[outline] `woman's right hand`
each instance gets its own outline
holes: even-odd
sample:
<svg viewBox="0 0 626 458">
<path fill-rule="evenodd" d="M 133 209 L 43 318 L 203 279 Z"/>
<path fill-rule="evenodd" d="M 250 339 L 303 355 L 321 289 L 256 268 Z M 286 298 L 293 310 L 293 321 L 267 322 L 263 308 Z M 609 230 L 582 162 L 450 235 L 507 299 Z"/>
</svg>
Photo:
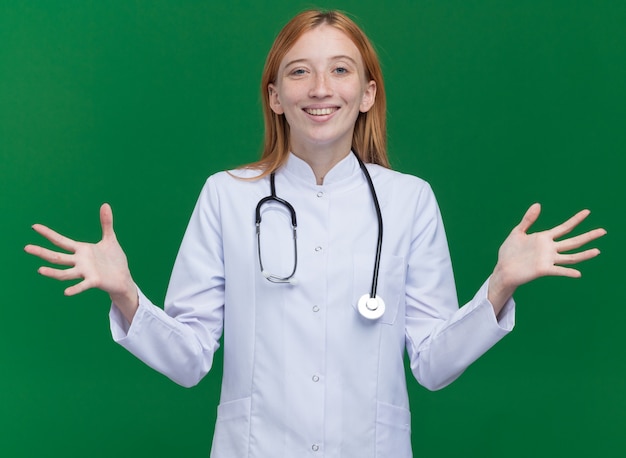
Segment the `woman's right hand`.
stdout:
<svg viewBox="0 0 626 458">
<path fill-rule="evenodd" d="M 108 293 L 115 304 L 130 324 L 138 307 L 137 289 L 129 270 L 126 256 L 118 242 L 113 227 L 113 217 L 111 207 L 107 204 L 103 204 L 100 209 L 100 219 L 102 230 L 102 240 L 96 243 L 79 242 L 68 238 L 43 225 L 35 224 L 32 228 L 56 246 L 70 253 L 50 250 L 36 245 L 26 245 L 25 251 L 53 264 L 70 267 L 65 269 L 43 266 L 37 270 L 42 275 L 59 280 L 69 280 L 82 279 L 81 281 L 65 289 L 65 295 L 70 296 L 78 294 L 90 288 L 98 288 Z"/>
</svg>

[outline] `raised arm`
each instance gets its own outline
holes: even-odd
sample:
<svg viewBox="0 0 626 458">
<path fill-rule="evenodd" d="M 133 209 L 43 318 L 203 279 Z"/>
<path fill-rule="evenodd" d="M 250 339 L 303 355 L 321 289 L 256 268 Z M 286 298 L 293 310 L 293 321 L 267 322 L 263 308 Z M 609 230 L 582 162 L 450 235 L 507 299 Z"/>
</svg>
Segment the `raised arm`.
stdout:
<svg viewBox="0 0 626 458">
<path fill-rule="evenodd" d="M 596 247 L 578 252 L 570 252 L 606 234 L 604 229 L 598 228 L 570 238 L 562 238 L 573 230 L 590 214 L 590 210 L 582 210 L 563 223 L 549 230 L 530 234 L 526 233 L 538 218 L 541 211 L 540 205 L 536 203 L 529 208 L 522 219 L 505 240 L 499 250 L 497 263 L 489 282 L 488 297 L 497 315 L 506 302 L 518 287 L 535 279 L 544 276 L 562 276 L 577 278 L 582 275 L 578 270 L 565 266 L 579 263 L 597 256 L 600 252 Z"/>
<path fill-rule="evenodd" d="M 25 247 L 26 252 L 58 266 L 68 266 L 64 269 L 55 267 L 42 266 L 37 270 L 41 275 L 63 281 L 70 280 L 83 279 L 77 283 L 65 289 L 65 294 L 69 296 L 75 295 L 91 288 L 98 288 L 108 293 L 112 301 L 120 310 L 130 324 L 138 307 L 137 289 L 129 270 L 126 256 L 118 242 L 113 227 L 113 217 L 111 207 L 107 204 L 103 204 L 100 209 L 100 219 L 102 230 L 102 240 L 96 243 L 79 242 L 66 237 L 41 224 L 34 224 L 33 229 L 56 246 L 68 252 L 56 251 L 30 244 Z"/>
</svg>

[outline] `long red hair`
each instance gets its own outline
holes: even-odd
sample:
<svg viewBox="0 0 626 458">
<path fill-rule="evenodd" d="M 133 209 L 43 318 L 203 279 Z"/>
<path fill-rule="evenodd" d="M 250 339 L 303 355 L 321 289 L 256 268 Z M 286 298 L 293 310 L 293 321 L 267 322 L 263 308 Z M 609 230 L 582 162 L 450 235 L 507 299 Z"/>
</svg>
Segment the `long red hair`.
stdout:
<svg viewBox="0 0 626 458">
<path fill-rule="evenodd" d="M 358 25 L 344 14 L 337 11 L 308 10 L 297 15 L 288 22 L 277 36 L 267 56 L 261 80 L 261 94 L 265 128 L 264 147 L 260 160 L 245 167 L 259 169 L 263 172 L 257 178 L 266 176 L 280 168 L 287 160 L 290 150 L 289 138 L 290 134 L 289 126 L 284 115 L 275 113 L 270 107 L 268 89 L 269 83 L 275 83 L 281 61 L 298 39 L 305 33 L 323 24 L 334 27 L 346 34 L 354 43 L 359 51 L 363 61 L 366 80 L 376 82 L 376 94 L 374 103 L 370 110 L 358 115 L 353 134 L 352 147 L 364 162 L 378 164 L 388 168 L 386 120 L 386 100 L 382 72 L 377 55 L 370 41 Z"/>
</svg>

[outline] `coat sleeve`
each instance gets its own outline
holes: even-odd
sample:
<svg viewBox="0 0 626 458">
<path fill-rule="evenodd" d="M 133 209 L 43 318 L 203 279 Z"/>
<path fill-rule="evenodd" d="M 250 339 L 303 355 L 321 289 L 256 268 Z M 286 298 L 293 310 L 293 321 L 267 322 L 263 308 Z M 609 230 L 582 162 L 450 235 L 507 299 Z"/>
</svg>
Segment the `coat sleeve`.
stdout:
<svg viewBox="0 0 626 458">
<path fill-rule="evenodd" d="M 497 318 L 494 313 L 493 308 L 487 298 L 488 278 L 470 302 L 459 308 L 448 246 L 442 220 L 436 200 L 430 187 L 426 184 L 421 191 L 416 203 L 413 233 L 407 271 L 406 296 L 406 346 L 413 374 L 422 385 L 431 390 L 441 389 L 459 377 L 465 369 L 508 333 L 514 326 L 514 302 L 511 297 Z"/>
<path fill-rule="evenodd" d="M 218 347 L 223 328 L 224 300 L 224 270 L 221 228 L 219 213 L 219 196 L 214 182 L 210 177 L 203 189 L 192 215 L 176 259 L 166 297 L 164 310 L 154 305 L 139 291 L 139 307 L 132 323 L 128 324 L 114 303 L 110 312 L 110 322 L 113 339 L 148 365 L 184 387 L 196 385 L 211 368 L 214 354 Z"/>
</svg>

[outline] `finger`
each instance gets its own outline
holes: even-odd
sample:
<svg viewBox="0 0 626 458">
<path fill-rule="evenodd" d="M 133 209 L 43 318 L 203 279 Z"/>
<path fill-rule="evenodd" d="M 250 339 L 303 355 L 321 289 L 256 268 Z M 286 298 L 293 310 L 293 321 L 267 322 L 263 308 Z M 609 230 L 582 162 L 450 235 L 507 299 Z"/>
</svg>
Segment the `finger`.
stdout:
<svg viewBox="0 0 626 458">
<path fill-rule="evenodd" d="M 73 296 L 81 293 L 91 288 L 87 281 L 84 280 L 80 282 L 65 289 L 64 294 L 67 296 Z"/>
<path fill-rule="evenodd" d="M 579 278 L 583 275 L 578 270 L 571 268 L 564 267 L 560 266 L 554 266 L 549 275 L 555 276 L 559 276 L 573 278 Z"/>
<path fill-rule="evenodd" d="M 562 240 L 557 242 L 557 249 L 559 252 L 572 250 L 580 247 L 606 234 L 606 230 L 599 228 L 574 237 Z"/>
<path fill-rule="evenodd" d="M 32 226 L 35 231 L 47 239 L 55 245 L 59 247 L 68 251 L 75 251 L 77 244 L 77 242 L 64 236 L 49 228 L 40 224 L 36 224 Z"/>
<path fill-rule="evenodd" d="M 55 264 L 69 266 L 74 265 L 73 256 L 65 253 L 61 253 L 50 250 L 39 246 L 33 245 L 28 245 L 23 249 L 28 253 L 38 257 L 44 260 Z"/>
<path fill-rule="evenodd" d="M 554 239 L 564 236 L 570 232 L 586 218 L 590 215 L 590 211 L 586 209 L 580 211 L 566 221 L 555 227 L 550 231 Z"/>
<path fill-rule="evenodd" d="M 534 224 L 538 218 L 541 211 L 541 206 L 539 203 L 535 203 L 531 205 L 524 215 L 521 221 L 518 225 L 517 228 L 526 233 L 530 228 Z"/>
<path fill-rule="evenodd" d="M 595 257 L 600 254 L 600 250 L 596 248 L 591 248 L 593 249 L 586 250 L 582 252 L 569 254 L 561 254 L 557 255 L 556 260 L 556 264 L 561 265 L 566 265 L 575 264 Z"/>
<path fill-rule="evenodd" d="M 38 268 L 38 273 L 44 276 L 58 280 L 62 281 L 71 280 L 75 279 L 82 278 L 82 275 L 78 273 L 75 268 L 63 269 L 58 269 L 50 267 L 45 266 Z"/>
<path fill-rule="evenodd" d="M 111 207 L 108 203 L 104 203 L 100 208 L 100 219 L 102 230 L 102 237 L 103 239 L 116 236 L 113 229 L 113 216 Z"/>
</svg>

